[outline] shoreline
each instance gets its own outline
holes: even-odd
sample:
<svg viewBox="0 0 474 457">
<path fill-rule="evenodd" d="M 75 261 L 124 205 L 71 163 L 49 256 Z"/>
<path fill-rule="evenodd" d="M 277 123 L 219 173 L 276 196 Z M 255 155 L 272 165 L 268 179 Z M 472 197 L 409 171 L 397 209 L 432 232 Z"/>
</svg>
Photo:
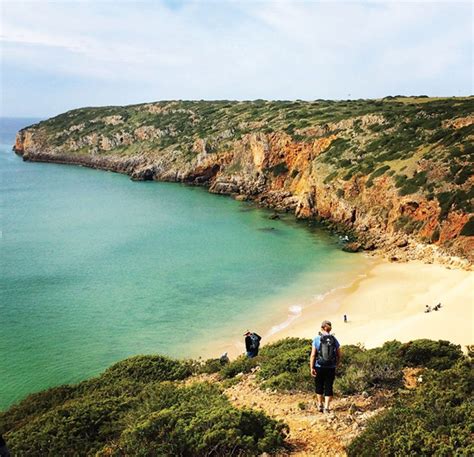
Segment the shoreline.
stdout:
<svg viewBox="0 0 474 457">
<path fill-rule="evenodd" d="M 374 266 L 370 267 L 365 278 L 355 277 L 349 286 L 342 286 L 325 294 L 324 298 L 289 313 L 285 321 L 271 322 L 260 332 L 266 344 L 290 336 L 313 338 L 319 330 L 320 322 L 324 319 L 332 320 L 334 333 L 341 338 L 343 344 L 363 344 L 367 347 L 374 347 L 392 339 L 397 339 L 403 342 L 419 338 L 446 339 L 464 346 L 474 343 L 473 315 L 474 310 L 474 275 L 471 264 L 467 260 L 447 255 L 434 246 L 416 243 L 416 247 L 434 251 L 426 261 L 414 259 L 407 255 L 406 246 L 396 247 L 396 252 L 402 256 L 401 262 L 391 262 L 386 259 L 388 252 L 382 247 L 361 255 L 373 258 Z M 89 158 L 82 158 L 77 162 L 71 161 L 70 157 L 61 158 L 41 155 L 22 158 L 27 161 L 85 166 L 91 168 L 112 171 L 131 176 L 131 164 L 117 159 L 110 161 L 105 157 L 92 164 Z M 235 341 L 222 345 L 232 358 L 242 353 L 243 343 Z M 444 305 L 439 312 L 424 313 L 426 303 L 432 307 L 440 302 Z M 454 325 L 455 331 L 449 330 L 446 324 L 449 320 Z M 343 324 L 343 314 L 348 314 L 348 324 Z M 203 351 L 201 357 L 218 355 Z M 257 201 L 252 202 L 258 206 L 272 208 Z M 372 316 L 368 322 L 366 315 Z"/>
<path fill-rule="evenodd" d="M 334 233 L 350 234 L 356 240 L 347 244 L 345 248 L 349 252 L 364 253 L 374 258 L 399 262 L 421 262 L 428 264 L 444 265 L 469 271 L 473 270 L 473 264 L 468 258 L 450 253 L 435 244 L 421 242 L 410 235 L 401 232 L 392 233 L 376 231 L 370 235 L 343 221 L 337 221 L 329 216 L 321 217 L 297 215 L 293 206 L 281 206 L 266 193 L 264 198 L 236 193 L 231 191 L 213 190 L 209 176 L 202 180 L 195 180 L 181 176 L 177 173 L 165 173 L 157 178 L 139 172 L 143 157 L 116 157 L 107 155 L 99 156 L 71 156 L 65 153 L 57 155 L 46 152 L 35 151 L 31 154 L 25 153 L 24 149 L 18 149 L 16 143 L 11 150 L 25 162 L 32 162 L 78 166 L 121 174 L 128 176 L 131 180 L 141 181 L 173 182 L 193 186 L 204 187 L 208 192 L 227 196 L 235 199 L 249 201 L 259 207 L 283 213 L 290 213 L 297 219 L 317 221 L 328 231 Z"/>
<path fill-rule="evenodd" d="M 327 319 L 333 323 L 333 332 L 340 340 L 341 344 L 362 344 L 367 348 L 377 347 L 388 341 L 396 339 L 402 342 L 423 338 L 437 340 L 444 339 L 460 345 L 464 351 L 466 345 L 474 344 L 474 272 L 457 269 L 449 269 L 440 265 L 432 265 L 414 261 L 402 264 L 385 262 L 381 260 L 371 267 L 366 277 L 356 279 L 349 288 L 337 290 L 330 293 L 321 302 L 321 306 L 313 306 L 303 309 L 301 316 L 286 328 L 267 337 L 265 342 L 270 343 L 282 338 L 289 337 L 313 338 L 319 330 L 320 321 Z M 425 305 L 432 307 L 442 302 L 441 310 L 425 313 Z M 348 316 L 348 323 L 343 322 L 344 313 Z"/>
<path fill-rule="evenodd" d="M 359 344 L 368 349 L 383 345 L 386 341 L 397 340 L 403 343 L 418 339 L 447 340 L 460 346 L 465 353 L 467 345 L 474 344 L 474 272 L 458 269 L 450 269 L 441 265 L 425 264 L 419 261 L 404 263 L 392 263 L 377 258 L 368 268 L 365 274 L 357 274 L 351 283 L 337 287 L 317 297 L 309 304 L 292 313 L 290 307 L 287 320 L 283 322 L 270 321 L 263 329 L 253 329 L 263 337 L 262 345 L 270 344 L 287 337 L 313 338 L 317 335 L 322 320 L 329 319 L 333 325 L 333 332 L 342 345 Z M 231 360 L 244 352 L 243 338 L 240 342 L 232 341 L 225 344 L 222 352 L 227 352 Z M 443 304 L 440 310 L 425 313 L 425 305 L 433 307 L 439 303 Z M 216 356 L 215 354 L 202 354 L 203 358 Z M 344 324 L 343 317 L 345 313 L 348 317 L 348 322 Z"/>
</svg>

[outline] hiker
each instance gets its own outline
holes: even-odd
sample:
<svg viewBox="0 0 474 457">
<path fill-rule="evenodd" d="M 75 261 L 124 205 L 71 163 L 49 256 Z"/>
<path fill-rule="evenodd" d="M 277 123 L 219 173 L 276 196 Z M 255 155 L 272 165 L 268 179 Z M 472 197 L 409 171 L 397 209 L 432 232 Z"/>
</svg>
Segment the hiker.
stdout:
<svg viewBox="0 0 474 457">
<path fill-rule="evenodd" d="M 258 354 L 260 343 L 261 337 L 257 334 L 253 332 L 248 331 L 244 334 L 245 338 L 246 354 L 248 358 L 252 358 L 257 356 Z"/>
<path fill-rule="evenodd" d="M 3 438 L 1 434 L 0 437 L 0 457 L 10 457 L 11 454 L 10 453 L 6 444 L 5 440 Z"/>
<path fill-rule="evenodd" d="M 424 312 L 427 313 L 431 312 L 431 307 L 429 305 L 425 305 L 425 309 L 426 308 Z"/>
<path fill-rule="evenodd" d="M 344 317 L 344 323 L 347 323 L 348 321 L 347 316 L 345 313 L 343 317 Z"/>
<path fill-rule="evenodd" d="M 321 332 L 313 339 L 312 348 L 310 359 L 310 368 L 311 374 L 315 379 L 315 389 L 317 398 L 319 412 L 330 413 L 330 406 L 333 396 L 333 386 L 336 368 L 339 364 L 341 356 L 340 345 L 335 336 L 330 334 L 332 327 L 331 321 L 324 320 L 321 325 Z"/>
</svg>

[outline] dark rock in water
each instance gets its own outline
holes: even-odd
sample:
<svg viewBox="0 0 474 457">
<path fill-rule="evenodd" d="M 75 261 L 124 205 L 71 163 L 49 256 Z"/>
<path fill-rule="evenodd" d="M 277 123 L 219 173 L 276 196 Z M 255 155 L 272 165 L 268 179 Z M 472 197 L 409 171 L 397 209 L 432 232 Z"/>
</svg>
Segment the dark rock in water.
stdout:
<svg viewBox="0 0 474 457">
<path fill-rule="evenodd" d="M 343 251 L 348 252 L 354 253 L 358 252 L 362 250 L 362 247 L 360 243 L 356 242 L 352 242 L 344 245 L 342 249 Z"/>
<path fill-rule="evenodd" d="M 268 232 L 276 231 L 274 227 L 264 227 L 262 228 L 258 228 L 259 231 Z"/>
<path fill-rule="evenodd" d="M 131 178 L 131 180 L 136 181 L 150 181 L 154 180 L 155 169 L 151 168 L 147 168 L 145 169 L 141 169 L 136 171 L 132 173 Z"/>
<path fill-rule="evenodd" d="M 146 169 L 143 174 L 142 179 L 145 181 L 149 181 L 153 180 L 154 176 L 154 170 L 152 169 Z"/>
<path fill-rule="evenodd" d="M 278 213 L 275 213 L 271 215 L 270 214 L 269 219 L 274 220 L 280 219 L 280 217 Z"/>
</svg>

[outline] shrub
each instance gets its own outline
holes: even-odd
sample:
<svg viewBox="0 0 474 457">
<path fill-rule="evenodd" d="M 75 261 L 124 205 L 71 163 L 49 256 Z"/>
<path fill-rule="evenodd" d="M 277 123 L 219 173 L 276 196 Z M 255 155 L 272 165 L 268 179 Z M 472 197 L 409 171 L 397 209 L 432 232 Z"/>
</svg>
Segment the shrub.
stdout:
<svg viewBox="0 0 474 457">
<path fill-rule="evenodd" d="M 126 380 L 143 383 L 170 380 L 179 380 L 184 379 L 192 374 L 192 364 L 189 362 L 176 360 L 160 355 L 151 355 L 147 356 L 137 356 L 126 359 L 113 365 L 104 372 L 98 379 L 100 384 L 106 384 Z"/>
<path fill-rule="evenodd" d="M 36 417 L 12 433 L 8 434 L 8 443 L 14 455 L 36 456 L 53 455 L 71 456 L 79 454 L 84 455 L 90 455 L 102 448 L 105 443 L 119 436 L 122 426 L 121 421 L 131 402 L 126 398 L 105 399 L 101 400 L 94 398 L 92 399 L 82 399 L 68 402 L 43 414 Z"/>
<path fill-rule="evenodd" d="M 222 377 L 227 378 L 235 377 L 239 373 L 247 373 L 258 365 L 261 366 L 257 376 L 264 381 L 261 388 L 270 388 L 280 390 L 312 390 L 312 380 L 309 374 L 309 357 L 311 350 L 311 340 L 307 339 L 293 338 L 287 338 L 265 346 L 261 349 L 258 357 L 250 359 L 244 356 L 238 358 L 224 367 L 220 372 Z"/>
<path fill-rule="evenodd" d="M 402 367 L 402 361 L 398 353 L 401 343 L 395 341 L 386 343 L 380 348 L 366 350 L 357 346 L 342 346 L 342 359 L 339 373 L 335 382 L 335 389 L 342 394 L 350 394 L 373 388 L 396 388 L 400 386 L 403 378 Z"/>
<path fill-rule="evenodd" d="M 297 341 L 294 348 L 288 348 L 293 344 L 289 341 L 284 351 L 280 344 L 280 352 L 272 357 L 264 358 L 261 365 L 261 369 L 257 375 L 266 381 L 262 384 L 264 388 L 271 388 L 279 390 L 297 390 L 308 391 L 312 390 L 312 380 L 309 374 L 309 359 L 311 351 L 311 346 L 307 340 Z"/>
<path fill-rule="evenodd" d="M 365 430 L 351 442 L 347 450 L 350 457 L 374 457 L 398 455 L 435 455 L 439 456 L 464 455 L 473 455 L 474 449 L 472 438 L 472 417 L 474 417 L 474 397 L 473 393 L 474 371 L 471 362 L 464 361 L 440 375 L 434 371 L 425 372 L 423 384 L 414 391 L 399 398 L 393 408 L 369 421 Z"/>
<path fill-rule="evenodd" d="M 6 413 L 0 413 L 0 431 L 6 432 L 14 427 L 18 427 L 28 422 L 31 417 L 47 411 L 59 405 L 72 398 L 76 392 L 75 386 L 60 386 L 37 393 L 31 394 L 24 399 L 17 405 L 12 406 Z"/>
<path fill-rule="evenodd" d="M 463 227 L 460 233 L 461 236 L 474 236 L 474 218 L 472 215 L 469 220 Z"/>
<path fill-rule="evenodd" d="M 431 241 L 432 243 L 436 243 L 440 238 L 440 230 L 439 226 L 435 228 L 431 237 Z"/>
<path fill-rule="evenodd" d="M 368 179 L 366 183 L 367 186 L 370 187 L 373 185 L 373 180 L 378 177 L 382 176 L 384 173 L 390 169 L 390 166 L 389 165 L 385 165 L 381 167 L 372 172 Z"/>
<path fill-rule="evenodd" d="M 256 367 L 261 357 L 249 358 L 243 355 L 226 365 L 221 369 L 220 373 L 223 378 L 231 378 L 235 376 L 240 373 L 249 373 L 252 369 Z"/>
<path fill-rule="evenodd" d="M 220 359 L 209 359 L 198 365 L 196 371 L 199 373 L 205 373 L 210 374 L 220 372 L 220 370 L 227 364 L 222 362 L 221 363 Z"/>
<path fill-rule="evenodd" d="M 326 176 L 323 182 L 325 183 L 323 184 L 327 184 L 333 180 L 338 175 L 338 171 L 335 171 Z"/>
<path fill-rule="evenodd" d="M 334 385 L 335 391 L 343 395 L 349 395 L 357 393 L 360 393 L 368 388 L 365 370 L 356 366 L 349 366 L 345 371 L 344 375 L 336 377 Z"/>
<path fill-rule="evenodd" d="M 395 228 L 404 232 L 408 234 L 411 234 L 419 229 L 420 229 L 423 224 L 423 221 L 420 221 L 412 219 L 408 216 L 404 215 L 398 218 L 395 222 Z"/>
<path fill-rule="evenodd" d="M 157 386 L 152 397 L 148 402 L 146 410 L 137 411 L 133 424 L 125 430 L 121 437 L 114 455 L 141 455 L 145 456 L 166 455 L 195 456 L 222 455 L 255 455 L 264 452 L 272 452 L 282 445 L 287 432 L 287 427 L 281 423 L 267 417 L 263 412 L 234 408 L 215 386 L 203 382 L 187 387 L 178 388 L 171 385 Z"/>
<path fill-rule="evenodd" d="M 28 416 L 27 420 L 19 421 L 5 435 L 14 455 L 41 456 L 46 455 L 125 455 L 181 455 L 186 456 L 227 455 L 234 452 L 238 455 L 255 455 L 264 452 L 272 452 L 282 445 L 288 428 L 283 424 L 267 417 L 264 413 L 250 410 L 240 410 L 233 407 L 217 386 L 199 382 L 185 388 L 173 382 L 154 382 L 148 381 L 135 395 L 109 395 L 106 390 L 99 398 L 93 389 L 74 399 L 69 399 L 45 412 L 41 410 Z M 97 386 L 90 384 L 90 389 Z"/>
<path fill-rule="evenodd" d="M 439 220 L 445 219 L 449 212 L 454 201 L 454 192 L 443 192 L 436 195 L 441 211 L 440 210 Z"/>
<path fill-rule="evenodd" d="M 341 353 L 342 355 L 338 369 L 338 375 L 343 376 L 347 369 L 355 362 L 357 355 L 365 351 L 364 347 L 360 345 L 345 345 L 341 347 Z"/>
<path fill-rule="evenodd" d="M 414 193 L 418 191 L 419 187 L 415 184 L 411 182 L 406 182 L 399 190 L 399 195 L 402 196 L 409 195 Z"/>
<path fill-rule="evenodd" d="M 274 175 L 275 177 L 286 173 L 289 171 L 285 162 L 281 162 L 272 167 L 271 167 L 266 170 Z"/>
<path fill-rule="evenodd" d="M 262 348 L 260 352 L 260 356 L 266 360 L 271 359 L 275 357 L 281 356 L 281 354 L 288 351 L 292 351 L 296 349 L 306 348 L 310 350 L 311 346 L 312 340 L 292 337 L 288 338 L 282 339 L 274 343 L 266 345 Z"/>
<path fill-rule="evenodd" d="M 307 368 L 311 349 L 309 345 L 305 347 L 300 347 L 285 351 L 280 352 L 279 354 L 266 361 L 264 360 L 261 365 L 261 369 L 259 372 L 259 376 L 265 380 L 282 373 L 297 373 L 303 364 Z"/>
<path fill-rule="evenodd" d="M 461 185 L 465 183 L 469 178 L 469 177 L 473 175 L 474 170 L 472 166 L 466 166 L 461 168 L 458 174 L 454 180 L 455 184 Z"/>
<path fill-rule="evenodd" d="M 420 339 L 404 344 L 400 349 L 400 354 L 406 366 L 416 367 L 420 366 L 438 370 L 444 370 L 452 367 L 462 356 L 461 347 L 444 340 L 435 341 L 424 339 Z"/>
</svg>

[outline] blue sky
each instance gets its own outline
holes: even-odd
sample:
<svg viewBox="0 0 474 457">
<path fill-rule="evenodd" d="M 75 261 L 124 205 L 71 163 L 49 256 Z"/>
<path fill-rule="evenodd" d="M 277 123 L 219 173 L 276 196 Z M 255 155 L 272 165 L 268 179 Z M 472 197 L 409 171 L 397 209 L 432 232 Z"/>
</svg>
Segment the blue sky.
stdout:
<svg viewBox="0 0 474 457">
<path fill-rule="evenodd" d="M 0 1 L 1 91 L 0 116 L 51 116 L 76 107 L 138 103 L 147 101 L 177 99 L 317 99 L 374 98 L 389 95 L 425 94 L 435 96 L 466 95 L 473 94 L 473 7 L 471 2 L 313 1 L 185 1 L 171 0 L 135 2 L 120 1 Z"/>
</svg>

